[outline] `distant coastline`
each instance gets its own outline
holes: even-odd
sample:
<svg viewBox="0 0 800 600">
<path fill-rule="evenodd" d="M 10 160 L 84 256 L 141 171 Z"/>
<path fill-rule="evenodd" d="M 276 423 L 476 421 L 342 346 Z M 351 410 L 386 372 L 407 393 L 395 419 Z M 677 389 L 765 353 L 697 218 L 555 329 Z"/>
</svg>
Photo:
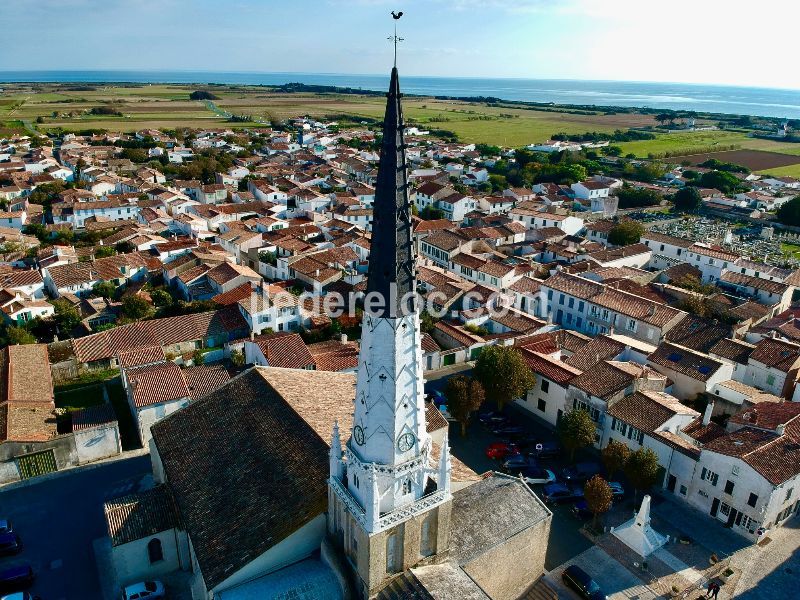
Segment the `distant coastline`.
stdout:
<svg viewBox="0 0 800 600">
<path fill-rule="evenodd" d="M 510 101 L 579 106 L 640 108 L 768 117 L 782 119 L 800 119 L 800 90 L 790 90 L 694 84 L 598 81 L 402 76 L 404 89 L 407 94 L 467 98 L 494 98 Z M 242 73 L 228 72 L 76 70 L 72 71 L 0 71 L 0 86 L 4 83 L 109 83 L 155 84 L 160 83 L 195 84 L 256 85 L 275 86 L 295 82 L 310 85 L 347 87 L 372 91 L 384 91 L 389 79 L 381 75 L 321 74 L 309 73 Z"/>
</svg>

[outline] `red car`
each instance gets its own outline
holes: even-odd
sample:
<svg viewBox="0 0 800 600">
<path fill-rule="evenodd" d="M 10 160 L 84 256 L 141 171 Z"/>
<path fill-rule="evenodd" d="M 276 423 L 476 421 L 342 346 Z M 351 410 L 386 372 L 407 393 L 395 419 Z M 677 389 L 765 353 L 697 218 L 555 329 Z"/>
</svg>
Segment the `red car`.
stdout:
<svg viewBox="0 0 800 600">
<path fill-rule="evenodd" d="M 520 450 L 515 444 L 506 442 L 496 442 L 489 445 L 486 449 L 486 454 L 488 458 L 502 460 L 508 457 L 508 456 L 520 454 Z"/>
</svg>

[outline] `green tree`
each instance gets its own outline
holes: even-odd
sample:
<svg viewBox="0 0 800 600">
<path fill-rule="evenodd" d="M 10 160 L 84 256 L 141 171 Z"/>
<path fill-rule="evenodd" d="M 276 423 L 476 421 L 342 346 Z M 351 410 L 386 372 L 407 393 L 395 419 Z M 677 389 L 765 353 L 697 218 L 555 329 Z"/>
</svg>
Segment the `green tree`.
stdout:
<svg viewBox="0 0 800 600">
<path fill-rule="evenodd" d="M 444 213 L 442 210 L 435 208 L 431 206 L 425 206 L 419 213 L 419 217 L 424 220 L 435 220 L 444 218 Z"/>
<path fill-rule="evenodd" d="M 645 491 L 655 483 L 659 470 L 658 457 L 652 449 L 643 446 L 631 453 L 625 465 L 624 472 L 629 482 L 634 486 L 636 493 L 639 491 Z M 636 503 L 636 494 L 633 501 Z"/>
<path fill-rule="evenodd" d="M 95 285 L 93 289 L 93 294 L 97 296 L 109 299 L 113 297 L 116 291 L 116 286 L 112 282 L 108 281 L 104 281 Z"/>
<path fill-rule="evenodd" d="M 781 205 L 777 211 L 777 218 L 779 222 L 785 225 L 796 226 L 800 226 L 800 196 L 796 196 L 796 197 Z"/>
<path fill-rule="evenodd" d="M 204 364 L 205 360 L 205 356 L 203 352 L 199 349 L 194 351 L 192 358 L 194 366 L 200 366 Z"/>
<path fill-rule="evenodd" d="M 601 458 L 606 470 L 609 479 L 612 479 L 615 473 L 624 469 L 629 457 L 631 453 L 629 448 L 623 443 L 611 440 L 605 448 L 601 452 Z"/>
<path fill-rule="evenodd" d="M 613 245 L 622 246 L 638 243 L 644 232 L 644 228 L 639 222 L 631 220 L 626 220 L 617 224 L 609 231 L 608 242 Z"/>
<path fill-rule="evenodd" d="M 593 526 L 596 530 L 598 516 L 609 511 L 611 507 L 613 499 L 612 491 L 607 481 L 598 475 L 594 475 L 584 486 L 584 498 L 588 508 L 593 514 Z"/>
<path fill-rule="evenodd" d="M 25 328 L 17 326 L 10 326 L 6 328 L 5 335 L 5 343 L 8 345 L 18 345 L 35 344 L 37 341 L 35 337 Z"/>
<path fill-rule="evenodd" d="M 480 408 L 485 398 L 485 393 L 482 385 L 476 379 L 467 377 L 463 375 L 456 375 L 448 379 L 444 394 L 447 400 L 448 412 L 460 423 L 462 437 L 466 436 L 467 427 L 472 413 Z"/>
<path fill-rule="evenodd" d="M 143 298 L 136 295 L 129 295 L 124 298 L 122 302 L 122 311 L 123 315 L 130 319 L 139 320 L 148 316 L 151 312 L 151 305 Z"/>
<path fill-rule="evenodd" d="M 243 352 L 238 350 L 232 350 L 230 353 L 230 360 L 233 365 L 238 368 L 244 366 L 245 362 L 245 356 Z"/>
<path fill-rule="evenodd" d="M 716 189 L 726 194 L 732 194 L 744 189 L 739 179 L 731 173 L 720 171 L 710 171 L 701 175 L 697 183 L 702 187 Z"/>
<path fill-rule="evenodd" d="M 435 325 L 438 320 L 433 317 L 428 311 L 423 310 L 420 314 L 420 328 L 422 333 L 426 333 L 430 334 L 434 331 Z"/>
<path fill-rule="evenodd" d="M 692 186 L 685 186 L 676 192 L 673 197 L 673 201 L 677 210 L 684 211 L 694 211 L 700 208 L 702 201 L 701 195 L 697 188 Z"/>
<path fill-rule="evenodd" d="M 156 307 L 161 307 L 168 306 L 172 304 L 173 300 L 172 296 L 166 291 L 162 289 L 155 289 L 150 292 L 150 296 L 153 302 Z"/>
<path fill-rule="evenodd" d="M 474 367 L 474 376 L 483 386 L 487 398 L 497 404 L 498 410 L 502 411 L 506 403 L 522 396 L 535 385 L 536 380 L 529 367 L 518 350 L 510 346 L 503 346 L 494 345 L 484 347 Z"/>
<path fill-rule="evenodd" d="M 94 254 L 95 258 L 104 258 L 112 256 L 116 254 L 116 250 L 110 246 L 99 246 L 94 250 Z"/>
<path fill-rule="evenodd" d="M 58 298 L 51 302 L 54 307 L 54 320 L 58 327 L 61 337 L 75 329 L 81 321 L 81 316 L 77 308 L 64 298 Z"/>
<path fill-rule="evenodd" d="M 622 209 L 657 206 L 661 203 L 662 195 L 658 192 L 654 190 L 643 188 L 637 188 L 626 185 L 615 192 L 618 199 L 618 207 Z"/>
<path fill-rule="evenodd" d="M 557 426 L 557 433 L 563 447 L 567 449 L 570 453 L 570 462 L 574 461 L 574 457 L 576 450 L 589 446 L 595 442 L 596 432 L 596 427 L 589 414 L 585 409 L 575 409 L 563 414 Z"/>
</svg>

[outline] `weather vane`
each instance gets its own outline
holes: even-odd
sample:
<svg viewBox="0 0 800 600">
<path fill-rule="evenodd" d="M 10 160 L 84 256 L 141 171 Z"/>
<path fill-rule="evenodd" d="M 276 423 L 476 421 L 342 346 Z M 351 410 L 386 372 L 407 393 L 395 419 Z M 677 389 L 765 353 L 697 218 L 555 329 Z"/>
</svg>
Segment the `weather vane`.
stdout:
<svg viewBox="0 0 800 600">
<path fill-rule="evenodd" d="M 398 42 L 404 41 L 404 38 L 398 37 L 397 32 L 397 21 L 402 17 L 404 13 L 400 11 L 396 14 L 393 10 L 391 13 L 394 21 L 394 35 L 387 38 L 388 40 L 393 41 L 394 47 L 394 66 L 396 69 L 397 61 L 397 46 Z"/>
</svg>

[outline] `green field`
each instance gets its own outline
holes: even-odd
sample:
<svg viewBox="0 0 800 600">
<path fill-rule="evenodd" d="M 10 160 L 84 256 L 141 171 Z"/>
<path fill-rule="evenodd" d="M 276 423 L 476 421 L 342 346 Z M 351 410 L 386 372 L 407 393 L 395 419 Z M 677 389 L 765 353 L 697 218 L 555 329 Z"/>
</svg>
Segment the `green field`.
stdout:
<svg viewBox="0 0 800 600">
<path fill-rule="evenodd" d="M 0 135 L 24 132 L 22 121 L 32 124 L 42 132 L 55 127 L 67 130 L 98 129 L 126 132 L 149 128 L 253 127 L 247 123 L 229 123 L 202 102 L 188 99 L 191 91 L 205 86 L 173 85 L 98 85 L 95 89 L 81 90 L 67 85 L 45 84 L 8 84 L 0 98 Z M 494 106 L 478 103 L 407 97 L 404 102 L 406 121 L 426 129 L 450 130 L 464 142 L 479 142 L 515 147 L 543 141 L 558 133 L 577 134 L 589 132 L 604 132 L 656 125 L 652 115 L 623 113 L 619 114 L 592 113 L 580 114 L 544 108 L 526 109 L 516 105 Z M 237 115 L 249 115 L 265 121 L 278 121 L 305 115 L 320 118 L 381 119 L 385 100 L 382 96 L 365 96 L 346 94 L 279 93 L 269 88 L 254 86 L 214 86 L 209 88 L 218 98 L 214 103 L 221 109 Z M 800 156 L 800 144 L 751 138 L 744 132 L 726 131 L 658 133 L 656 139 L 621 143 L 623 151 L 640 157 L 685 154 L 727 149 L 733 146 L 744 149 L 766 150 Z M 90 109 L 111 105 L 123 116 L 92 115 Z M 779 175 L 799 175 L 800 166 L 788 166 L 767 171 Z"/>
<path fill-rule="evenodd" d="M 776 176 L 787 176 L 791 177 L 800 178 L 800 164 L 797 164 L 760 171 L 760 173 L 765 174 Z"/>
</svg>

